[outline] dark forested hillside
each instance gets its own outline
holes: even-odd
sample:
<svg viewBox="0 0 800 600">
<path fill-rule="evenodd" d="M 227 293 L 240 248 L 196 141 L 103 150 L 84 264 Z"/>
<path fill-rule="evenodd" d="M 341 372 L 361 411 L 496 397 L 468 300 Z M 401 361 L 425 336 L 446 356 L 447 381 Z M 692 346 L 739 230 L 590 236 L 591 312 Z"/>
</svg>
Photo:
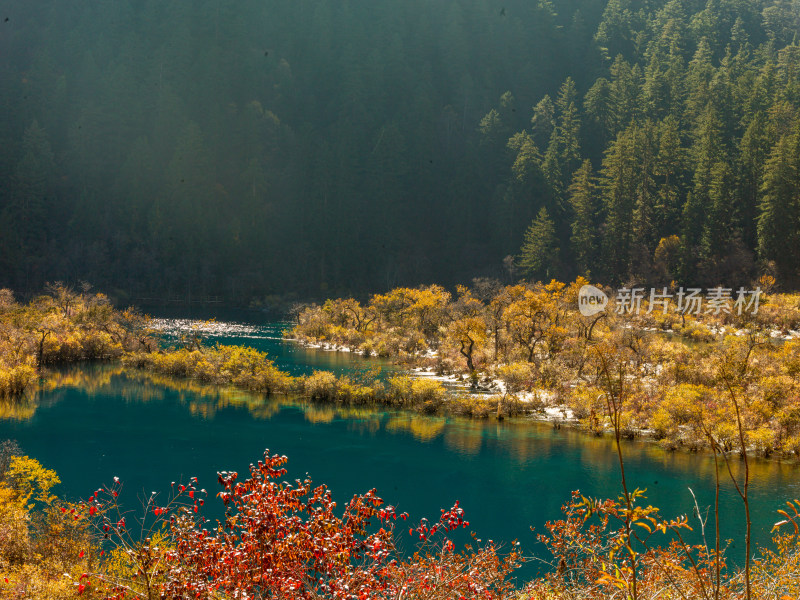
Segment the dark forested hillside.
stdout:
<svg viewBox="0 0 800 600">
<path fill-rule="evenodd" d="M 267 294 L 338 295 L 434 281 L 449 284 L 479 276 L 569 277 L 587 273 L 599 280 L 740 282 L 767 268 L 789 285 L 796 284 L 800 259 L 800 2 L 796 0 L 538 0 L 198 0 L 30 1 L 5 5 L 0 16 L 0 285 L 27 292 L 50 280 L 88 280 L 122 297 L 219 295 L 238 302 Z"/>
</svg>

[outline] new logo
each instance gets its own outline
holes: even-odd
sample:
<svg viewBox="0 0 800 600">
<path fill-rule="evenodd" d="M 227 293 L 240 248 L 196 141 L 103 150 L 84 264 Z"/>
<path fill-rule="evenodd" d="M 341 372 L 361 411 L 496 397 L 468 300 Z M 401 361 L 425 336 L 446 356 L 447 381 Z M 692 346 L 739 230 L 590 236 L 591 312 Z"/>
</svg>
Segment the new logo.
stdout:
<svg viewBox="0 0 800 600">
<path fill-rule="evenodd" d="M 601 290 L 594 286 L 590 285 L 583 285 L 579 291 L 578 296 L 578 302 L 580 313 L 585 316 L 592 316 L 605 310 L 609 300 L 608 296 Z"/>
</svg>

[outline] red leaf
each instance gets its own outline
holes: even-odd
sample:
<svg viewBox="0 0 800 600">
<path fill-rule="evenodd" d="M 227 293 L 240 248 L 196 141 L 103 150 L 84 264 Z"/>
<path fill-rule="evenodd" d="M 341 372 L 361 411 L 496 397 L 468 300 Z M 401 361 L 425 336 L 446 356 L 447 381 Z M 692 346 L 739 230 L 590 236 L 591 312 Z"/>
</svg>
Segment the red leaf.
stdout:
<svg viewBox="0 0 800 600">
<path fill-rule="evenodd" d="M 83 558 L 85 553 L 82 549 L 79 554 L 79 558 Z"/>
</svg>

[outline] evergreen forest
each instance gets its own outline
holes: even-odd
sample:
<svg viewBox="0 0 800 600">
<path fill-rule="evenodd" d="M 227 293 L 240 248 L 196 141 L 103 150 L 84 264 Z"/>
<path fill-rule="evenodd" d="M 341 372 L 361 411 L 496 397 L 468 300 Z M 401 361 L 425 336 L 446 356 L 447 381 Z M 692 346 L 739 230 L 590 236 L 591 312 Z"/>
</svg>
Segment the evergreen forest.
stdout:
<svg viewBox="0 0 800 600">
<path fill-rule="evenodd" d="M 123 302 L 149 297 L 219 297 L 239 304 L 277 293 L 309 298 L 368 293 L 435 282 L 451 286 L 474 278 L 566 280 L 582 275 L 609 285 L 631 282 L 744 285 L 766 272 L 788 289 L 800 283 L 800 3 L 796 0 L 292 0 L 130 0 L 70 2 L 38 0 L 5 5 L 0 22 L 0 283 L 26 296 L 50 281 L 89 281 Z"/>
</svg>

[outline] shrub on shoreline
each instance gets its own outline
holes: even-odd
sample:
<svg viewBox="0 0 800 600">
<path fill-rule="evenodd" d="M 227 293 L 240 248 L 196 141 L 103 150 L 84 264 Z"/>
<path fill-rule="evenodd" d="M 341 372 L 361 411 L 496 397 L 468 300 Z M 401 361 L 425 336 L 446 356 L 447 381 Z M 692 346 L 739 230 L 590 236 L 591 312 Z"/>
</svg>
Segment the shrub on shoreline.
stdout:
<svg viewBox="0 0 800 600">
<path fill-rule="evenodd" d="M 147 319 L 132 309 L 121 311 L 114 309 L 105 295 L 77 292 L 61 284 L 48 286 L 48 292 L 24 305 L 16 302 L 10 290 L 0 290 L 0 397 L 10 398 L 22 396 L 36 380 L 36 374 L 47 366 L 94 360 L 118 359 L 128 352 L 155 347 L 147 328 Z"/>
<path fill-rule="evenodd" d="M 800 326 L 800 305 L 795 294 L 763 294 L 758 312 L 738 314 L 734 310 L 681 315 L 672 299 L 666 316 L 659 306 L 652 312 L 645 298 L 638 313 L 624 314 L 611 311 L 588 318 L 577 310 L 578 289 L 589 282 L 580 278 L 568 285 L 560 282 L 481 286 L 472 290 L 460 287 L 455 299 L 439 288 L 399 289 L 373 297 L 364 306 L 352 299 L 327 301 L 322 307 L 313 305 L 300 312 L 296 325 L 285 335 L 311 343 L 319 342 L 314 332 L 325 331 L 325 343 L 335 347 L 344 345 L 368 355 L 381 348 L 407 367 L 433 368 L 440 374 L 461 373 L 473 379 L 497 378 L 517 406 L 520 396 L 548 398 L 543 402 L 526 402 L 520 412 L 529 413 L 545 405 L 571 407 L 580 425 L 597 434 L 609 429 L 610 421 L 600 382 L 603 378 L 596 354 L 599 346 L 608 345 L 613 353 L 625 356 L 625 376 L 636 382 L 629 408 L 621 415 L 623 436 L 632 437 L 646 433 L 662 440 L 666 447 L 696 450 L 709 445 L 703 426 L 717 430 L 726 449 L 768 455 L 774 453 L 800 456 L 800 386 L 795 377 L 800 371 L 800 339 L 774 343 L 774 338 Z M 449 399 L 443 403 L 451 414 L 486 417 L 497 412 L 498 400 L 472 396 Z M 730 375 L 735 375 L 738 394 L 744 399 L 745 447 L 730 434 L 735 416 L 730 405 Z M 411 407 L 431 413 L 438 402 L 408 402 L 410 382 L 392 388 L 391 393 Z M 677 408 L 691 402 L 691 385 L 704 388 L 702 409 L 686 414 Z M 515 414 L 511 404 L 504 403 L 498 415 Z"/>
<path fill-rule="evenodd" d="M 270 394 L 288 393 L 294 388 L 295 380 L 291 376 L 280 371 L 265 353 L 244 346 L 218 346 L 211 348 L 189 349 L 185 348 L 147 353 L 141 352 L 126 355 L 123 359 L 124 365 L 167 375 L 197 379 L 202 382 L 223 385 L 233 385 L 243 389 Z"/>
</svg>

